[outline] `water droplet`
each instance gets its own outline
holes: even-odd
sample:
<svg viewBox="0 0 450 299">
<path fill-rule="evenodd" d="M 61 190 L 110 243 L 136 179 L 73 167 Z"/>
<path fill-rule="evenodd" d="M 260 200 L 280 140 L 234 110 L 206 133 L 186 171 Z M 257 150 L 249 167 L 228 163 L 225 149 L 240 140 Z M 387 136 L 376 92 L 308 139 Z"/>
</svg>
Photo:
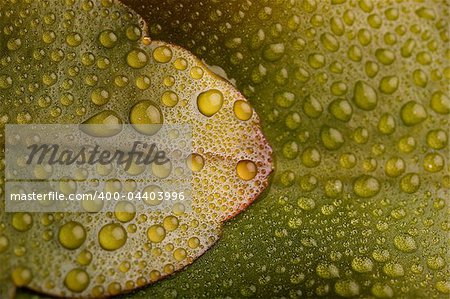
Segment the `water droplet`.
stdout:
<svg viewBox="0 0 450 299">
<path fill-rule="evenodd" d="M 80 129 L 85 133 L 92 136 L 99 137 L 110 137 L 116 135 L 122 131 L 122 126 L 123 122 L 119 115 L 115 112 L 110 110 L 104 110 L 86 120 L 80 125 Z"/>
<path fill-rule="evenodd" d="M 450 281 L 437 281 L 435 285 L 436 289 L 441 293 L 446 294 L 450 294 Z"/>
<path fill-rule="evenodd" d="M 446 264 L 445 260 L 442 256 L 438 255 L 432 255 L 427 257 L 426 262 L 429 269 L 434 270 L 439 270 L 444 268 Z"/>
<path fill-rule="evenodd" d="M 149 185 L 144 188 L 142 192 L 143 192 L 145 203 L 151 206 L 155 206 L 161 204 L 162 201 L 157 198 L 158 197 L 153 195 L 158 194 L 158 192 L 163 192 L 163 191 L 159 186 L 153 185 Z"/>
<path fill-rule="evenodd" d="M 355 85 L 354 90 L 354 95 L 353 99 L 358 108 L 369 111 L 374 109 L 376 106 L 378 101 L 377 96 L 376 90 L 366 83 L 362 81 L 358 81 Z"/>
<path fill-rule="evenodd" d="M 0 75 L 0 89 L 7 89 L 12 86 L 13 82 L 11 77 L 6 75 Z"/>
<path fill-rule="evenodd" d="M 263 51 L 263 58 L 268 61 L 273 62 L 280 60 L 283 56 L 285 51 L 285 47 L 283 43 L 278 43 L 274 44 L 271 44 L 264 46 Z"/>
<path fill-rule="evenodd" d="M 0 254 L 4 252 L 8 249 L 9 245 L 9 239 L 5 236 L 0 236 Z"/>
<path fill-rule="evenodd" d="M 311 118 L 317 118 L 322 114 L 323 110 L 321 103 L 314 97 L 308 96 L 305 100 L 303 106 L 303 110 L 306 115 Z"/>
<path fill-rule="evenodd" d="M 400 185 L 401 190 L 406 193 L 414 193 L 419 189 L 420 185 L 420 176 L 415 173 L 407 173 L 406 175 L 401 178 Z"/>
<path fill-rule="evenodd" d="M 200 240 L 196 237 L 192 237 L 190 238 L 189 238 L 188 242 L 188 246 L 193 249 L 197 248 L 200 244 Z"/>
<path fill-rule="evenodd" d="M 149 59 L 147 53 L 141 49 L 135 49 L 131 50 L 127 55 L 127 62 L 129 66 L 133 68 L 138 69 L 145 67 L 147 64 Z"/>
<path fill-rule="evenodd" d="M 110 94 L 106 89 L 96 88 L 98 89 L 94 89 L 91 94 L 91 99 L 93 103 L 99 106 L 106 104 L 109 100 L 110 98 Z"/>
<path fill-rule="evenodd" d="M 356 62 L 360 62 L 362 59 L 362 55 L 363 55 L 362 51 L 359 47 L 355 45 L 351 45 L 348 50 L 347 55 L 349 59 Z"/>
<path fill-rule="evenodd" d="M 234 103 L 233 108 L 233 110 L 235 115 L 239 120 L 246 121 L 250 119 L 251 118 L 253 114 L 253 110 L 251 106 L 247 101 L 242 100 L 238 100 Z"/>
<path fill-rule="evenodd" d="M 173 107 L 177 104 L 179 99 L 177 94 L 171 91 L 167 91 L 163 93 L 162 98 L 162 102 L 165 106 L 169 107 Z"/>
<path fill-rule="evenodd" d="M 190 74 L 192 78 L 198 80 L 202 78 L 203 76 L 204 71 L 202 71 L 204 70 L 200 67 L 195 66 L 191 68 Z"/>
<path fill-rule="evenodd" d="M 291 112 L 286 116 L 285 120 L 285 124 L 288 129 L 293 130 L 298 129 L 301 123 L 301 118 L 299 113 L 295 112 Z"/>
<path fill-rule="evenodd" d="M 98 38 L 101 45 L 109 49 L 114 47 L 117 43 L 118 38 L 114 31 L 110 30 L 105 30 L 100 33 Z"/>
<path fill-rule="evenodd" d="M 351 280 L 339 280 L 335 283 L 334 288 L 335 292 L 339 295 L 343 297 L 351 297 L 359 295 L 360 291 L 360 287 L 355 281 Z"/>
<path fill-rule="evenodd" d="M 73 250 L 79 248 L 85 242 L 86 238 L 86 233 L 85 229 L 82 224 L 74 221 L 70 221 L 61 226 L 58 235 L 58 239 L 62 246 L 69 250 Z"/>
<path fill-rule="evenodd" d="M 188 68 L 188 63 L 186 59 L 182 58 L 178 58 L 173 62 L 173 67 L 174 65 L 175 69 L 182 71 Z"/>
<path fill-rule="evenodd" d="M 353 189 L 354 191 L 358 196 L 366 198 L 376 196 L 379 192 L 381 187 L 379 181 L 375 178 L 371 176 L 367 175 L 362 175 L 357 178 L 353 184 Z"/>
<path fill-rule="evenodd" d="M 160 63 L 165 63 L 169 62 L 172 58 L 172 51 L 169 47 L 165 46 L 159 46 L 161 47 L 157 47 L 153 52 L 153 57 L 155 60 L 156 61 Z"/>
<path fill-rule="evenodd" d="M 348 169 L 349 169 L 353 168 L 356 164 L 356 158 L 354 154 L 350 153 L 345 153 L 341 155 L 339 160 L 341 167 Z"/>
<path fill-rule="evenodd" d="M 351 105 L 347 100 L 343 99 L 338 99 L 331 102 L 328 107 L 329 112 L 337 119 L 346 122 L 350 120 L 352 116 L 353 110 L 353 109 Z"/>
<path fill-rule="evenodd" d="M 379 84 L 379 88 L 381 92 L 387 94 L 391 94 L 397 91 L 399 84 L 399 80 L 397 76 L 386 76 L 381 79 Z"/>
<path fill-rule="evenodd" d="M 351 265 L 353 270 L 359 273 L 364 273 L 371 272 L 373 268 L 373 263 L 371 259 L 367 257 L 357 257 L 352 260 Z"/>
<path fill-rule="evenodd" d="M 77 257 L 77 261 L 80 265 L 85 266 L 89 265 L 91 263 L 92 259 L 92 254 L 91 252 L 87 250 L 84 250 L 80 252 Z"/>
<path fill-rule="evenodd" d="M 204 160 L 202 156 L 194 153 L 194 154 L 189 155 L 188 159 L 187 160 L 187 164 L 189 168 L 190 169 L 194 172 L 197 172 L 204 168 Z"/>
<path fill-rule="evenodd" d="M 316 267 L 316 274 L 320 277 L 324 279 L 330 279 L 334 278 L 339 277 L 339 270 L 335 265 L 331 263 L 327 263 L 321 262 Z"/>
<path fill-rule="evenodd" d="M 370 31 L 366 29 L 363 28 L 358 31 L 358 39 L 361 45 L 366 46 L 370 44 L 372 40 L 372 36 Z"/>
<path fill-rule="evenodd" d="M 133 24 L 132 25 L 128 25 L 125 30 L 125 33 L 128 39 L 132 41 L 136 41 L 140 39 L 141 35 L 141 29 L 137 26 Z"/>
<path fill-rule="evenodd" d="M 302 209 L 306 211 L 308 211 L 314 209 L 316 205 L 313 199 L 308 197 L 300 197 L 297 201 L 297 205 Z"/>
<path fill-rule="evenodd" d="M 200 93 L 197 98 L 197 105 L 200 112 L 204 115 L 208 117 L 210 117 L 216 113 L 220 110 L 223 104 L 223 96 L 222 92 L 216 89 L 210 89 L 210 90 Z"/>
<path fill-rule="evenodd" d="M 236 170 L 238 176 L 242 179 L 248 181 L 246 180 L 251 180 L 256 176 L 257 172 L 257 167 L 255 163 L 249 160 L 242 160 L 237 163 Z"/>
<path fill-rule="evenodd" d="M 13 271 L 11 276 L 12 280 L 14 283 L 14 285 L 18 287 L 22 287 L 28 285 L 32 280 L 33 276 L 31 271 L 29 268 L 22 266 L 17 266 Z"/>
<path fill-rule="evenodd" d="M 330 179 L 325 182 L 324 190 L 327 197 L 332 198 L 336 198 L 340 196 L 342 194 L 343 188 L 344 187 L 342 181 L 338 179 Z"/>
<path fill-rule="evenodd" d="M 367 61 L 365 64 L 365 72 L 367 76 L 371 78 L 375 77 L 378 73 L 379 69 L 379 67 L 377 63 L 372 61 Z"/>
<path fill-rule="evenodd" d="M 437 172 L 441 171 L 444 167 L 445 162 L 443 158 L 440 154 L 436 153 L 430 153 L 425 156 L 425 157 L 423 161 L 423 166 L 426 171 L 431 172 Z"/>
<path fill-rule="evenodd" d="M 448 143 L 448 136 L 446 132 L 442 130 L 438 129 L 439 130 L 432 130 L 427 133 L 427 142 L 428 146 L 432 148 L 437 150 L 442 149 L 446 147 Z"/>
<path fill-rule="evenodd" d="M 152 135 L 156 133 L 160 129 L 163 122 L 163 116 L 161 111 L 158 106 L 151 101 L 145 100 L 139 102 L 132 107 L 130 114 L 130 122 L 138 132 L 148 135 Z"/>
<path fill-rule="evenodd" d="M 177 229 L 179 225 L 179 221 L 177 217 L 173 216 L 168 216 L 164 218 L 163 222 L 163 226 L 166 231 L 173 231 Z"/>
<path fill-rule="evenodd" d="M 336 150 L 340 148 L 343 144 L 344 142 L 344 138 L 341 132 L 338 130 L 334 128 L 327 126 L 322 126 L 321 128 L 320 135 L 322 143 L 327 150 Z"/>
<path fill-rule="evenodd" d="M 317 69 L 324 67 L 326 62 L 325 57 L 324 55 L 316 53 L 315 53 L 308 56 L 308 63 L 312 68 Z"/>
<path fill-rule="evenodd" d="M 102 248 L 109 251 L 117 250 L 118 249 L 125 245 L 127 238 L 127 233 L 125 229 L 120 224 L 116 223 L 109 223 L 111 224 L 104 225 L 101 229 L 98 236 L 99 243 Z"/>
<path fill-rule="evenodd" d="M 76 47 L 80 45 L 82 41 L 82 37 L 79 33 L 75 32 L 72 32 L 66 36 L 66 42 L 69 46 L 74 47 Z"/>
<path fill-rule="evenodd" d="M 8 50 L 13 51 L 15 51 L 21 48 L 22 44 L 22 42 L 20 38 L 10 38 L 7 42 L 7 46 Z"/>
<path fill-rule="evenodd" d="M 331 52 L 336 52 L 339 48 L 339 42 L 332 34 L 328 33 L 323 33 L 321 36 L 321 41 L 326 49 Z"/>
<path fill-rule="evenodd" d="M 399 150 L 404 153 L 409 153 L 413 151 L 416 147 L 416 142 L 414 138 L 410 136 L 406 136 L 404 137 L 403 137 L 399 140 L 398 145 L 397 144 Z"/>
<path fill-rule="evenodd" d="M 283 108 L 288 108 L 292 106 L 295 102 L 295 96 L 293 93 L 289 92 L 277 92 L 275 93 L 274 94 L 274 99 L 277 105 Z"/>
<path fill-rule="evenodd" d="M 90 284 L 90 280 L 89 276 L 85 270 L 76 268 L 70 271 L 67 274 L 64 281 L 65 286 L 71 291 L 76 293 L 80 293 L 84 291 L 88 286 Z"/>
<path fill-rule="evenodd" d="M 33 223 L 33 219 L 31 213 L 18 212 L 13 214 L 12 219 L 12 225 L 16 230 L 20 232 L 24 232 L 28 230 L 32 227 Z"/>
<path fill-rule="evenodd" d="M 404 173 L 406 167 L 405 163 L 403 159 L 398 157 L 393 157 L 386 161 L 385 168 L 385 173 L 390 177 L 397 177 Z"/>
<path fill-rule="evenodd" d="M 390 263 L 386 263 L 383 267 L 383 272 L 388 276 L 394 278 L 404 276 L 404 270 L 402 265 L 398 263 L 388 262 Z"/>
<path fill-rule="evenodd" d="M 110 295 L 119 295 L 122 290 L 121 284 L 117 282 L 112 282 L 108 285 L 107 289 Z"/>
<path fill-rule="evenodd" d="M 114 84 L 119 87 L 124 87 L 128 84 L 129 80 L 126 76 L 121 75 L 117 75 L 114 79 Z"/>
<path fill-rule="evenodd" d="M 172 170 L 172 164 L 169 160 L 167 163 L 161 164 L 152 163 L 151 166 L 152 173 L 158 178 L 162 179 L 168 177 L 170 174 Z"/>
<path fill-rule="evenodd" d="M 187 253 L 185 249 L 181 248 L 178 248 L 174 251 L 173 256 L 177 261 L 181 261 L 185 259 L 187 255 Z"/>
<path fill-rule="evenodd" d="M 154 243 L 159 243 L 164 240 L 164 239 L 166 236 L 166 231 L 163 226 L 159 225 L 153 225 L 148 229 L 147 234 L 147 236 L 150 241 Z"/>
<path fill-rule="evenodd" d="M 416 251 L 417 247 L 416 243 L 414 239 L 411 235 L 407 234 L 400 234 L 394 237 L 394 244 L 397 249 L 403 252 L 410 253 Z"/>
<path fill-rule="evenodd" d="M 149 88 L 151 83 L 151 81 L 149 77 L 145 75 L 140 75 L 136 77 L 135 83 L 137 87 L 141 90 L 145 90 Z"/>
<path fill-rule="evenodd" d="M 392 298 L 394 295 L 394 293 L 391 287 L 388 285 L 380 283 L 376 283 L 372 286 L 371 291 L 371 292 L 375 297 L 380 298 Z"/>
<path fill-rule="evenodd" d="M 296 158 L 298 154 L 299 150 L 299 147 L 296 141 L 287 141 L 283 146 L 282 153 L 283 151 L 283 156 L 287 159 L 291 160 Z"/>
<path fill-rule="evenodd" d="M 134 219 L 134 218 L 136 214 L 136 209 L 134 205 L 130 202 L 126 201 L 121 201 L 116 204 L 115 209 L 115 216 L 119 221 L 124 222 L 128 222 Z"/>
<path fill-rule="evenodd" d="M 410 126 L 416 125 L 424 121 L 428 116 L 427 112 L 424 106 L 414 101 L 410 101 L 408 102 L 402 106 L 400 114 L 402 120 L 405 125 Z"/>
<path fill-rule="evenodd" d="M 391 50 L 385 49 L 378 49 L 375 51 L 375 55 L 379 62 L 385 65 L 389 65 L 393 63 L 395 59 L 395 54 Z"/>
<path fill-rule="evenodd" d="M 450 112 L 450 97 L 442 92 L 438 91 L 438 92 L 433 93 L 430 104 L 432 109 L 436 112 L 442 114 L 449 114 Z"/>
<path fill-rule="evenodd" d="M 431 8 L 426 7 L 422 7 L 418 9 L 414 12 L 421 18 L 423 18 L 429 20 L 434 20 L 436 17 L 435 11 Z"/>
<path fill-rule="evenodd" d="M 395 130 L 396 125 L 394 117 L 388 113 L 384 113 L 380 118 L 378 124 L 378 128 L 379 132 L 383 134 L 388 135 L 392 134 Z"/>
</svg>

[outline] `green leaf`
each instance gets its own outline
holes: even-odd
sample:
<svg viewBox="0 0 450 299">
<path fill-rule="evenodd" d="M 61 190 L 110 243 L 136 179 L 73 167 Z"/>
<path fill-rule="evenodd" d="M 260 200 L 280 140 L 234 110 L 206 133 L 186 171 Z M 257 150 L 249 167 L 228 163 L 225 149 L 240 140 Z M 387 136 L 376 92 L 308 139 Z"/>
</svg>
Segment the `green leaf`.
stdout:
<svg viewBox="0 0 450 299">
<path fill-rule="evenodd" d="M 223 240 L 197 263 L 173 279 L 138 293 L 136 297 L 262 297 L 327 297 L 428 298 L 447 298 L 450 291 L 448 199 L 450 187 L 448 133 L 450 65 L 449 34 L 449 4 L 445 1 L 291 1 L 285 0 L 263 1 L 138 1 L 128 0 L 124 3 L 130 5 L 148 21 L 150 34 L 156 38 L 180 44 L 206 60 L 209 65 L 219 66 L 249 99 L 262 119 L 263 129 L 277 156 L 276 175 L 268 195 L 226 227 Z"/>
<path fill-rule="evenodd" d="M 62 123 L 113 125 L 87 133 L 98 136 L 109 136 L 118 133 L 113 128 L 130 122 L 138 132 L 150 134 L 144 124 L 191 124 L 193 133 L 193 153 L 185 159 L 193 171 L 192 190 L 192 209 L 186 209 L 181 202 L 164 209 L 138 209 L 131 203 L 130 209 L 106 213 L 87 208 L 90 213 L 5 213 L 5 201 L 0 201 L 0 278 L 2 287 L 12 284 L 54 296 L 67 297 L 101 297 L 120 294 L 157 281 L 181 269 L 195 260 L 218 240 L 223 222 L 239 213 L 266 188 L 271 170 L 271 150 L 260 130 L 258 117 L 244 97 L 231 85 L 208 70 L 202 62 L 186 50 L 168 43 L 150 40 L 146 35 L 144 22 L 133 12 L 115 1 L 3 1 L 0 5 L 0 116 L 1 124 Z M 128 186 L 119 182 L 119 191 L 132 187 L 134 191 L 146 190 L 143 182 L 137 181 Z M 108 191 L 109 184 L 98 186 L 98 191 Z M 3 194 L 5 177 L 2 172 L 1 189 Z M 0 138 L 3 145 L 6 139 L 3 133 Z"/>
</svg>

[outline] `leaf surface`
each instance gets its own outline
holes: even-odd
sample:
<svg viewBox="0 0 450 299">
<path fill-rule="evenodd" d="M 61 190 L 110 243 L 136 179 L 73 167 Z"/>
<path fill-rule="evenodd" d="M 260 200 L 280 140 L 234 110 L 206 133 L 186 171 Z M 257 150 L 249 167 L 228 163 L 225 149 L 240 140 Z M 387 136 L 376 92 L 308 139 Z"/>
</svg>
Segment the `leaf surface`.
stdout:
<svg viewBox="0 0 450 299">
<path fill-rule="evenodd" d="M 117 124 L 130 123 L 138 130 L 146 130 L 141 124 L 189 124 L 192 128 L 192 156 L 185 157 L 193 172 L 192 185 L 192 206 L 190 210 L 181 203 L 175 204 L 170 208 L 148 209 L 137 203 L 127 211 L 83 213 L 5 213 L 4 200 L 0 204 L 0 257 L 2 286 L 11 281 L 16 285 L 54 296 L 79 298 L 111 296 L 132 290 L 157 281 L 179 270 L 194 261 L 218 240 L 223 222 L 239 213 L 266 188 L 271 170 L 271 150 L 260 130 L 258 117 L 244 97 L 231 85 L 213 73 L 198 59 L 186 50 L 168 43 L 150 40 L 147 36 L 145 25 L 136 13 L 115 1 L 69 1 L 3 1 L 0 5 L 0 115 L 1 125 L 41 123 L 60 124 L 78 124 L 83 123 L 104 124 L 112 122 Z M 106 183 L 97 187 L 97 191 L 145 191 L 146 185 L 130 177 L 131 181 Z M 2 134 L 2 145 L 6 137 Z"/>
</svg>

